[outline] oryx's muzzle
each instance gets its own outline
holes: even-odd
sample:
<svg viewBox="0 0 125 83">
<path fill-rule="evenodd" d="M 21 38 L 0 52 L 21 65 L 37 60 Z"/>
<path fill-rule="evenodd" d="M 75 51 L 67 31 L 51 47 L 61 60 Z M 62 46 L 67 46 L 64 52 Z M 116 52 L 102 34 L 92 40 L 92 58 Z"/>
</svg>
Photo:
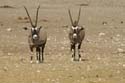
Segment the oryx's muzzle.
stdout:
<svg viewBox="0 0 125 83">
<path fill-rule="evenodd" d="M 77 38 L 77 34 L 75 32 L 73 35 L 74 40 L 75 39 Z"/>
<path fill-rule="evenodd" d="M 77 26 L 75 27 L 72 26 L 73 34 L 73 38 L 76 39 L 77 38 L 77 34 L 78 28 Z"/>
<path fill-rule="evenodd" d="M 38 39 L 38 35 L 34 34 L 32 37 L 34 40 L 37 39 Z"/>
</svg>

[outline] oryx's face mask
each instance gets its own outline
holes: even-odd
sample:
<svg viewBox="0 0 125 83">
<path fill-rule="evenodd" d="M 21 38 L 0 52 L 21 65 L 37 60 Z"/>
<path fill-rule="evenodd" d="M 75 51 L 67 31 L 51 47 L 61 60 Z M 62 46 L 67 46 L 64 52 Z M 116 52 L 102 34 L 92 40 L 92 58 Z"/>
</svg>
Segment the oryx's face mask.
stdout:
<svg viewBox="0 0 125 83">
<path fill-rule="evenodd" d="M 73 32 L 72 31 L 72 36 L 74 40 L 78 40 L 76 39 L 78 38 L 80 34 L 79 34 L 81 30 L 85 29 L 84 28 L 79 26 L 74 27 L 73 25 L 71 28 Z"/>
<path fill-rule="evenodd" d="M 39 38 L 39 36 L 40 28 L 36 27 L 35 28 L 31 28 L 32 39 L 34 40 L 38 40 Z"/>
<path fill-rule="evenodd" d="M 77 27 L 72 26 L 73 35 L 73 39 L 77 39 L 79 31 L 78 28 L 78 26 L 75 26 Z"/>
</svg>

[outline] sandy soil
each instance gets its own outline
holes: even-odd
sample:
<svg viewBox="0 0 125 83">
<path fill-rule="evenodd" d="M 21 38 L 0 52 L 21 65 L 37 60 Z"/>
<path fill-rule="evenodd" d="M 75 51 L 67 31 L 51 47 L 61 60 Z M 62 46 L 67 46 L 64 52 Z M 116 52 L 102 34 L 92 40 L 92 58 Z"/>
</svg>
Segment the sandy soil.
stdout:
<svg viewBox="0 0 125 83">
<path fill-rule="evenodd" d="M 0 0 L 0 44 L 1 42 L 0 49 L 0 83 L 125 83 L 125 26 L 125 0 Z M 28 31 L 23 30 L 24 26 L 30 28 L 30 23 L 24 18 L 27 17 L 26 13 L 23 7 L 25 5 L 29 10 L 31 16 L 34 21 L 35 17 L 36 7 L 40 4 L 41 6 L 39 16 L 39 26 L 42 25 L 46 30 L 48 35 L 48 39 L 47 44 L 45 50 L 45 62 L 40 64 L 36 64 L 34 59 L 34 64 L 30 64 L 30 53 L 27 40 Z M 70 22 L 67 11 L 69 7 L 72 11 L 74 19 L 76 19 L 78 13 L 79 5 L 82 5 L 82 12 L 80 20 L 80 25 L 84 25 L 86 30 L 86 36 L 83 42 L 81 52 L 83 61 L 79 62 L 71 62 L 71 54 L 69 50 L 68 30 L 70 26 Z M 13 8 L 6 7 L 8 8 L 3 8 L 4 4 L 12 7 Z"/>
</svg>

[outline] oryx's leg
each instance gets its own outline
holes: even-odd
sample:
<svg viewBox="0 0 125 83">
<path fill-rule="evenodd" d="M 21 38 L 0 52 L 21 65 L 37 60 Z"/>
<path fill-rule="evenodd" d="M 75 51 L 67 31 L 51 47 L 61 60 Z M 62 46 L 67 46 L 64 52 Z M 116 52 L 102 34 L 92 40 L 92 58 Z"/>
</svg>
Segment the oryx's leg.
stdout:
<svg viewBox="0 0 125 83">
<path fill-rule="evenodd" d="M 36 63 L 39 63 L 39 47 L 36 47 Z"/>
<path fill-rule="evenodd" d="M 42 63 L 44 60 L 44 51 L 45 45 L 43 45 L 42 48 Z"/>
<path fill-rule="evenodd" d="M 71 43 L 70 48 L 71 53 L 72 52 L 73 46 Z"/>
<path fill-rule="evenodd" d="M 74 45 L 74 51 L 73 58 L 74 56 L 73 61 L 77 60 L 75 59 L 76 53 L 76 45 Z"/>
<path fill-rule="evenodd" d="M 41 50 L 40 46 L 38 50 L 39 62 L 41 62 Z"/>
<path fill-rule="evenodd" d="M 72 55 L 72 59 L 74 62 L 75 58 L 75 54 L 76 50 L 75 48 L 75 44 L 71 44 L 71 49 L 73 49 Z"/>
<path fill-rule="evenodd" d="M 33 61 L 33 48 L 34 47 L 30 46 L 30 52 L 31 50 L 30 59 L 30 63 L 33 63 L 32 59 Z"/>
<path fill-rule="evenodd" d="M 81 62 L 81 54 L 80 54 L 81 42 L 78 46 L 78 51 L 79 59 Z"/>
</svg>

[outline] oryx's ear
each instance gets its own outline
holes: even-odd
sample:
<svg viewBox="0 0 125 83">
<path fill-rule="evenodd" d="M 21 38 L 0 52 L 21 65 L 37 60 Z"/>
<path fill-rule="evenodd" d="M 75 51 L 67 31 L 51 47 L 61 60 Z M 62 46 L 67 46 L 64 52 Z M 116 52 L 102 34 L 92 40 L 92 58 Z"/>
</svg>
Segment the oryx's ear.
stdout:
<svg viewBox="0 0 125 83">
<path fill-rule="evenodd" d="M 43 27 L 41 26 L 38 28 L 41 29 Z"/>
<path fill-rule="evenodd" d="M 81 27 L 81 31 L 82 30 L 85 28 Z"/>
<path fill-rule="evenodd" d="M 42 27 L 41 25 L 38 29 L 38 31 L 40 31 Z"/>
<path fill-rule="evenodd" d="M 28 28 L 27 27 L 23 27 L 24 30 L 28 30 Z"/>
<path fill-rule="evenodd" d="M 84 28 L 85 27 L 81 26 L 80 30 L 84 30 Z"/>
</svg>

